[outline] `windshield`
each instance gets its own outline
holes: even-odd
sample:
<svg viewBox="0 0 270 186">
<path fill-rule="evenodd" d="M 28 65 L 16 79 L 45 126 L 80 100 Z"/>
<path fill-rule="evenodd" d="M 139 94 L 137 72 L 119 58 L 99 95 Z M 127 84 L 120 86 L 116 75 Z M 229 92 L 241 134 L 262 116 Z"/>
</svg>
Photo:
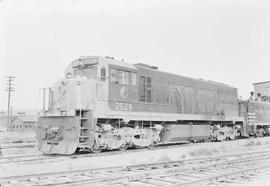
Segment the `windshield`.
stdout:
<svg viewBox="0 0 270 186">
<path fill-rule="evenodd" d="M 95 57 L 82 57 L 72 62 L 72 69 L 74 77 L 79 76 L 84 76 L 88 78 L 92 78 L 97 76 L 97 71 L 98 59 Z"/>
<path fill-rule="evenodd" d="M 92 78 L 97 76 L 97 66 L 95 65 L 91 66 L 83 67 L 78 67 L 74 69 L 74 76 L 84 76 L 88 78 Z"/>
</svg>

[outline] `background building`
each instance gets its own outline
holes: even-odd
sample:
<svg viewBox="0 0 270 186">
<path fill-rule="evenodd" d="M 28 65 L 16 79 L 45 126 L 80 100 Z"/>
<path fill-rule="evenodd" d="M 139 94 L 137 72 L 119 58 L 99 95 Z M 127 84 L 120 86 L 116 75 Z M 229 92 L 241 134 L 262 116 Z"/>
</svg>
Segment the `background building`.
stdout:
<svg viewBox="0 0 270 186">
<path fill-rule="evenodd" d="M 14 131 L 25 131 L 34 130 L 37 122 L 38 115 L 38 111 L 32 110 L 15 110 L 12 112 L 11 123 L 11 130 Z M 1 112 L 0 110 L 0 131 L 5 131 L 7 128 L 7 112 L 2 110 Z"/>
</svg>

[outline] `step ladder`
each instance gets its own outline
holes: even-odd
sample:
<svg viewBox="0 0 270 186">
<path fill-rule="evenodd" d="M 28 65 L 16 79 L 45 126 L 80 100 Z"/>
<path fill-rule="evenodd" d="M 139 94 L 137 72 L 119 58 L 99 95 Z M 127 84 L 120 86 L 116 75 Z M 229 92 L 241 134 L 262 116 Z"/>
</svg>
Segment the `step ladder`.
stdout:
<svg viewBox="0 0 270 186">
<path fill-rule="evenodd" d="M 89 121 L 89 110 L 77 110 L 76 113 L 76 115 L 80 117 L 79 123 L 80 123 L 79 140 L 79 147 L 83 148 L 88 147 L 89 147 L 89 142 L 88 144 L 90 136 Z"/>
</svg>

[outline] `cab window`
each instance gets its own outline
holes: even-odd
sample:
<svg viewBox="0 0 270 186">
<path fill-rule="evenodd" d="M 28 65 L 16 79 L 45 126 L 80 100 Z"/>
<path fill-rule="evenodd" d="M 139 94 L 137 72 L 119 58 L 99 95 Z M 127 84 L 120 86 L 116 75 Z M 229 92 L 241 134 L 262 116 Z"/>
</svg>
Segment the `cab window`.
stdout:
<svg viewBox="0 0 270 186">
<path fill-rule="evenodd" d="M 119 79 L 119 83 L 122 84 L 129 84 L 129 72 L 127 71 L 118 70 Z"/>
<path fill-rule="evenodd" d="M 126 85 L 130 84 L 132 85 L 136 85 L 137 80 L 136 75 L 136 73 L 123 70 L 111 69 L 110 70 L 110 82 L 118 84 L 122 84 Z"/>
<path fill-rule="evenodd" d="M 113 83 L 119 84 L 118 70 L 114 69 L 111 69 L 110 72 L 110 81 Z"/>
<path fill-rule="evenodd" d="M 131 84 L 135 86 L 136 86 L 137 80 L 137 78 L 136 73 L 132 72 L 129 74 L 131 74 L 130 78 L 131 76 Z"/>
<path fill-rule="evenodd" d="M 151 77 L 149 77 L 141 76 L 140 79 L 140 92 L 139 90 L 140 95 L 139 100 L 142 102 L 152 102 L 152 90 L 151 81 Z"/>
<path fill-rule="evenodd" d="M 89 66 L 91 67 L 83 68 L 77 68 L 74 70 L 74 74 L 75 78 L 77 76 L 86 76 L 88 78 L 92 78 L 97 76 L 97 66 Z"/>
</svg>

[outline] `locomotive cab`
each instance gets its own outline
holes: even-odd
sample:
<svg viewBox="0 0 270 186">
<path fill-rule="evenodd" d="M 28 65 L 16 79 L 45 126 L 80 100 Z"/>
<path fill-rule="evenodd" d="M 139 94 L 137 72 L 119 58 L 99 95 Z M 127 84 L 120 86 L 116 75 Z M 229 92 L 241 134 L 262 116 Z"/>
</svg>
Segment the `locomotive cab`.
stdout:
<svg viewBox="0 0 270 186">
<path fill-rule="evenodd" d="M 81 58 L 72 62 L 66 70 L 65 78 L 58 80 L 50 91 L 48 101 L 48 108 L 44 109 L 38 121 L 37 128 L 37 136 L 39 140 L 39 147 L 42 152 L 50 154 L 73 154 L 79 145 L 86 145 L 87 146 L 93 143 L 93 135 L 91 135 L 91 130 L 95 128 L 95 125 L 92 116 L 97 98 L 104 99 L 104 95 L 103 92 L 106 92 L 106 86 L 104 85 L 106 82 L 106 68 L 103 64 L 99 65 L 97 57 L 89 58 Z"/>
</svg>

